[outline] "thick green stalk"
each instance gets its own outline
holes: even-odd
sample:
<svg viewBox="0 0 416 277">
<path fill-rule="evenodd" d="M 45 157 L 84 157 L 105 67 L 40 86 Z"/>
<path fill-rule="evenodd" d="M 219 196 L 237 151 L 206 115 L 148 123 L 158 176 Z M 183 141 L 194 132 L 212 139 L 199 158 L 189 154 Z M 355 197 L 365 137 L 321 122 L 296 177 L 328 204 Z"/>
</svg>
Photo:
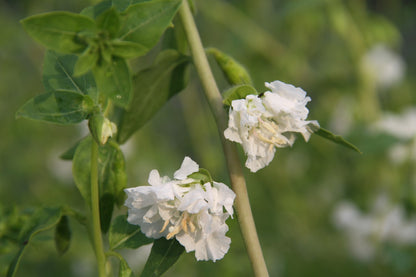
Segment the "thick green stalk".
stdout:
<svg viewBox="0 0 416 277">
<path fill-rule="evenodd" d="M 105 265 L 106 261 L 105 257 L 102 237 L 100 220 L 99 201 L 99 195 L 98 172 L 98 144 L 92 139 L 91 158 L 91 201 L 92 223 L 92 234 L 95 252 L 97 260 L 99 276 L 104 277 L 106 276 Z"/>
<path fill-rule="evenodd" d="M 221 140 L 225 155 L 232 188 L 236 194 L 235 206 L 240 226 L 247 250 L 253 269 L 255 276 L 262 277 L 269 276 L 257 234 L 254 221 L 251 210 L 245 181 L 236 146 L 232 143 L 226 140 L 223 133 L 227 126 L 227 115 L 223 107 L 222 98 L 212 73 L 195 23 L 187 1 L 188 0 L 184 0 L 180 8 L 179 12 L 185 31 L 193 59 L 194 64 L 196 68 L 207 98 L 210 108 L 215 118 Z"/>
</svg>

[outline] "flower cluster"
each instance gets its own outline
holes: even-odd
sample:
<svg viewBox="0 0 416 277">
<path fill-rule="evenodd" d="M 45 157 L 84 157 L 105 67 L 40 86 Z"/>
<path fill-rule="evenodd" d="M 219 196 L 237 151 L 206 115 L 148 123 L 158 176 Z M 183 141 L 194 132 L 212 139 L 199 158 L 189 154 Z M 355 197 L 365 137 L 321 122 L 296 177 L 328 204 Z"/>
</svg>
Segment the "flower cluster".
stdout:
<svg viewBox="0 0 416 277">
<path fill-rule="evenodd" d="M 234 100 L 231 105 L 228 128 L 224 132 L 225 137 L 230 140 L 242 144 L 242 145 L 247 156 L 246 167 L 255 172 L 269 164 L 272 160 L 274 156 L 276 147 L 280 148 L 290 146 L 292 146 L 295 140 L 295 133 L 301 133 L 305 140 L 308 141 L 312 132 L 319 127 L 318 121 L 305 121 L 309 112 L 305 105 L 311 100 L 302 89 L 279 81 L 264 84 L 272 91 L 267 91 L 260 96 L 254 95 L 249 95 L 244 99 Z"/>
<path fill-rule="evenodd" d="M 141 186 L 125 190 L 128 197 L 125 204 L 128 208 L 128 222 L 140 226 L 142 232 L 148 237 L 155 238 L 165 237 L 169 239 L 175 237 L 185 248 L 186 252 L 195 251 L 196 260 L 211 260 L 215 261 L 222 258 L 228 250 L 231 240 L 225 235 L 229 228 L 225 222 L 228 217 L 233 215 L 233 204 L 235 196 L 234 192 L 224 184 L 213 181 L 204 182 L 195 175 L 199 170 L 198 164 L 188 157 L 185 157 L 180 169 L 175 172 L 173 180 L 166 176 L 160 177 L 158 170 L 151 170 L 148 180 L 150 186 Z"/>
</svg>

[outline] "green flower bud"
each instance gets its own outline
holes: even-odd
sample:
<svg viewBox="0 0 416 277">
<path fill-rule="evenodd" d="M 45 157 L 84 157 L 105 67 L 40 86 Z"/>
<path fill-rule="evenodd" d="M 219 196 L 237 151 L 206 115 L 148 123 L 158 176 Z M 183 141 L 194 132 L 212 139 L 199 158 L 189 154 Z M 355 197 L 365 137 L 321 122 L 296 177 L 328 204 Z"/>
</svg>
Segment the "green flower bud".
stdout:
<svg viewBox="0 0 416 277">
<path fill-rule="evenodd" d="M 109 137 L 111 137 L 116 134 L 117 130 L 117 125 L 112 122 L 101 114 L 94 114 L 90 119 L 88 124 L 91 133 L 96 142 L 102 145 L 106 144 L 107 141 Z"/>
<path fill-rule="evenodd" d="M 231 85 L 252 84 L 251 78 L 244 66 L 239 63 L 234 59 L 226 54 L 215 48 L 208 48 L 206 52 L 213 55 L 216 61 L 222 70 L 224 74 L 228 81 Z"/>
</svg>

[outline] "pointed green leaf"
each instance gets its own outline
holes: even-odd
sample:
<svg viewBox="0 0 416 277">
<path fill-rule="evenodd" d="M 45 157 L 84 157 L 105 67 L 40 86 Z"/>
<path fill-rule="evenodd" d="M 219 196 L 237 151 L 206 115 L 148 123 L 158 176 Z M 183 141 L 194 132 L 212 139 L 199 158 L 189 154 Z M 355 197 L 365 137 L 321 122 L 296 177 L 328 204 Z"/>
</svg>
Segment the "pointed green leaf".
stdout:
<svg viewBox="0 0 416 277">
<path fill-rule="evenodd" d="M 207 170 L 203 168 L 199 168 L 199 171 L 197 172 L 195 172 L 189 175 L 189 179 L 190 178 L 197 180 L 200 180 L 202 185 L 208 182 L 213 182 L 213 180 L 208 170 Z"/>
<path fill-rule="evenodd" d="M 124 142 L 136 131 L 142 127 L 170 98 L 185 88 L 186 84 L 185 73 L 188 62 L 188 58 L 181 55 L 175 50 L 166 50 L 153 66 L 138 73 L 134 80 L 134 86 L 135 90 L 130 108 L 125 111 L 122 117 L 118 133 L 118 141 Z"/>
<path fill-rule="evenodd" d="M 110 0 L 104 0 L 106 1 L 102 1 L 93 6 L 89 6 L 83 9 L 79 14 L 87 16 L 93 19 L 97 18 L 100 15 L 112 7 L 112 1 Z"/>
<path fill-rule="evenodd" d="M 57 250 L 59 254 L 63 254 L 69 249 L 71 237 L 71 229 L 70 229 L 68 217 L 64 215 L 65 216 L 62 216 L 55 229 L 55 245 Z"/>
<path fill-rule="evenodd" d="M 60 11 L 52 12 L 31 16 L 21 21 L 25 29 L 33 38 L 46 47 L 62 53 L 80 53 L 86 48 L 87 42 L 83 34 L 93 34 L 95 31 L 95 22 L 88 17 L 83 15 Z"/>
<path fill-rule="evenodd" d="M 139 3 L 153 1 L 151 0 L 112 0 L 112 5 L 117 8 L 117 10 L 121 12 L 128 8 L 130 6 Z"/>
<path fill-rule="evenodd" d="M 327 130 L 323 128 L 320 128 L 313 133 L 316 134 L 324 138 L 332 141 L 336 143 L 351 149 L 361 154 L 363 153 L 356 147 L 356 146 L 349 142 L 345 140 L 345 139 L 338 135 L 336 135 Z"/>
<path fill-rule="evenodd" d="M 63 160 L 72 160 L 75 154 L 75 152 L 79 144 L 82 140 L 79 140 L 72 146 L 70 148 L 60 155 L 60 158 Z"/>
<path fill-rule="evenodd" d="M 22 117 L 30 119 L 43 121 L 51 123 L 66 125 L 71 124 L 75 124 L 80 122 L 87 118 L 94 108 L 93 100 L 89 96 L 69 91 L 55 91 L 39 95 L 33 98 L 27 102 L 17 111 L 16 116 L 17 118 Z"/>
<path fill-rule="evenodd" d="M 154 241 L 153 239 L 147 237 L 141 232 L 140 227 L 135 225 L 131 225 L 127 220 L 127 215 L 121 215 L 114 219 L 111 225 L 109 233 L 109 239 L 110 249 L 112 250 L 124 248 L 130 248 L 134 249 L 139 247 L 150 243 Z"/>
<path fill-rule="evenodd" d="M 26 223 L 23 227 L 20 233 L 19 240 L 20 247 L 16 255 L 9 266 L 7 273 L 7 277 L 11 277 L 15 276 L 18 267 L 23 254 L 26 247 L 34 236 L 43 231 L 53 228 L 59 221 L 61 217 L 61 209 L 55 208 L 46 207 L 44 208 L 39 208 L 34 214 Z"/>
<path fill-rule="evenodd" d="M 89 46 L 78 58 L 78 59 L 74 67 L 74 77 L 77 77 L 82 75 L 86 73 L 93 68 L 96 64 L 99 58 L 99 54 L 98 49 L 94 46 Z"/>
<path fill-rule="evenodd" d="M 98 95 L 96 85 L 92 73 L 88 73 L 78 77 L 75 77 L 74 70 L 78 57 L 75 55 L 67 55 L 59 54 L 53 51 L 47 51 L 44 58 L 43 77 L 43 83 L 47 92 L 59 90 L 71 91 L 88 95 L 94 100 L 94 104 L 98 102 Z"/>
<path fill-rule="evenodd" d="M 119 277 L 132 277 L 134 276 L 132 270 L 128 264 L 124 259 L 120 259 L 119 272 Z"/>
<path fill-rule="evenodd" d="M 231 106 L 232 101 L 235 100 L 241 99 L 245 99 L 247 95 L 251 95 L 252 94 L 257 95 L 258 93 L 254 87 L 250 85 L 244 84 L 242 85 L 234 86 L 223 93 L 223 104 L 226 106 Z"/>
<path fill-rule="evenodd" d="M 98 163 L 98 178 L 99 184 L 100 210 L 102 229 L 105 233 L 107 231 L 110 223 L 114 204 L 121 205 L 124 201 L 125 196 L 124 189 L 126 186 L 126 177 L 124 156 L 116 143 L 110 142 L 99 148 Z M 76 150 L 73 161 L 73 172 L 74 180 L 81 194 L 87 203 L 90 203 L 91 196 L 90 183 L 91 159 L 91 153 L 92 139 L 90 136 L 81 141 Z"/>
<path fill-rule="evenodd" d="M 154 0 L 156 1 L 144 2 L 129 6 L 123 14 L 121 31 L 119 33 L 120 40 L 130 41 L 141 44 L 150 50 L 159 40 L 164 31 L 171 23 L 172 19 L 176 13 L 182 1 L 180 0 Z"/>
<path fill-rule="evenodd" d="M 94 68 L 93 72 L 97 85 L 99 92 L 108 97 L 116 104 L 122 107 L 126 108 L 129 104 L 131 100 L 132 83 L 130 71 L 126 62 L 124 59 L 114 57 L 111 63 L 104 63 Z"/>
<path fill-rule="evenodd" d="M 114 38 L 118 32 L 120 28 L 120 16 L 116 9 L 112 7 L 97 17 L 96 22 L 97 26 L 100 30 L 104 30 L 108 32 L 109 36 L 109 38 Z"/>
<path fill-rule="evenodd" d="M 127 59 L 134 58 L 141 56 L 147 53 L 149 49 L 140 44 L 132 42 L 126 41 L 115 40 L 111 42 L 112 54 L 112 55 L 123 58 Z"/>
<path fill-rule="evenodd" d="M 180 256 L 185 250 L 183 246 L 175 239 L 167 240 L 164 238 L 160 238 L 154 242 L 151 252 L 141 275 L 143 277 L 156 277 L 160 276 L 170 268 L 178 260 Z"/>
<path fill-rule="evenodd" d="M 210 48 L 205 51 L 209 54 L 212 54 L 223 72 L 228 81 L 232 85 L 238 85 L 245 84 L 252 85 L 252 81 L 250 76 L 244 66 L 239 63 L 235 59 L 228 55 L 215 48 Z"/>
<path fill-rule="evenodd" d="M 116 257 L 119 261 L 119 272 L 118 276 L 121 277 L 134 277 L 134 275 L 130 267 L 124 258 L 118 253 L 113 251 L 109 251 L 106 253 L 109 257 L 110 256 Z"/>
</svg>

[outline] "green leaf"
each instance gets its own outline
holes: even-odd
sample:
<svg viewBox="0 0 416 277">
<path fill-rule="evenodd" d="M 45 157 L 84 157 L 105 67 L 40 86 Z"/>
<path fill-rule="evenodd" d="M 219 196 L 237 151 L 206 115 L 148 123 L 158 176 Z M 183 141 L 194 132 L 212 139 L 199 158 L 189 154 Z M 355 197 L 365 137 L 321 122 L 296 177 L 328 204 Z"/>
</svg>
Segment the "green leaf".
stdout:
<svg viewBox="0 0 416 277">
<path fill-rule="evenodd" d="M 128 59 L 138 57 L 143 55 L 147 53 L 149 49 L 140 44 L 132 42 L 126 41 L 115 40 L 111 42 L 112 54 L 112 55 L 123 58 Z"/>
<path fill-rule="evenodd" d="M 147 237 L 141 232 L 140 227 L 132 224 L 128 223 L 126 215 L 121 215 L 114 219 L 111 225 L 109 233 L 109 239 L 110 249 L 112 250 L 124 248 L 129 248 L 134 249 L 139 247 L 150 243 L 154 241 L 153 239 Z"/>
<path fill-rule="evenodd" d="M 98 175 L 99 187 L 100 207 L 101 223 L 103 232 L 107 231 L 110 223 L 114 205 L 120 206 L 124 201 L 125 196 L 124 189 L 126 185 L 125 160 L 123 155 L 117 144 L 110 142 L 99 148 L 98 161 Z M 81 194 L 87 203 L 90 204 L 91 198 L 90 182 L 91 160 L 91 155 L 92 139 L 90 136 L 81 141 L 76 150 L 73 161 L 73 174 L 75 183 Z"/>
<path fill-rule="evenodd" d="M 195 172 L 189 175 L 189 179 L 190 178 L 197 180 L 200 180 L 202 185 L 208 182 L 213 182 L 213 180 L 208 170 L 207 170 L 203 168 L 199 168 L 199 171 L 197 172 Z"/>
<path fill-rule="evenodd" d="M 67 150 L 59 156 L 62 160 L 72 160 L 75 154 L 75 152 L 79 144 L 82 140 L 79 140 L 72 146 Z"/>
<path fill-rule="evenodd" d="M 151 252 L 141 275 L 143 277 L 154 277 L 161 276 L 165 272 L 178 260 L 180 256 L 185 250 L 183 246 L 175 239 L 167 240 L 164 238 L 160 238 L 154 242 Z"/>
<path fill-rule="evenodd" d="M 117 34 L 120 28 L 120 16 L 116 9 L 112 7 L 98 16 L 96 20 L 97 27 L 102 30 L 104 30 L 108 32 L 109 36 L 109 38 L 114 38 Z"/>
<path fill-rule="evenodd" d="M 117 8 L 117 10 L 121 12 L 128 8 L 130 6 L 139 3 L 153 1 L 151 0 L 112 0 L 112 5 Z"/>
<path fill-rule="evenodd" d="M 23 254 L 26 247 L 34 236 L 43 231 L 53 228 L 59 221 L 61 217 L 61 209 L 57 208 L 43 207 L 45 208 L 39 208 L 31 218 L 27 221 L 25 225 L 22 229 L 19 237 L 19 241 L 20 247 L 16 255 L 9 266 L 7 274 L 7 277 L 11 277 L 15 276 L 17 270 L 21 259 Z"/>
<path fill-rule="evenodd" d="M 351 149 L 361 154 L 363 153 L 356 147 L 356 146 L 349 142 L 345 140 L 345 139 L 338 135 L 336 135 L 327 130 L 323 128 L 319 128 L 318 130 L 314 130 L 314 134 L 316 134 L 324 138 L 332 141 L 336 143 Z"/>
<path fill-rule="evenodd" d="M 99 92 L 105 95 L 111 99 L 114 103 L 122 107 L 126 108 L 129 104 L 131 100 L 132 84 L 132 80 L 128 66 L 125 60 L 120 58 L 113 57 L 112 62 L 110 63 L 104 63 L 94 68 L 93 72 L 97 85 Z"/>
<path fill-rule="evenodd" d="M 78 58 L 78 59 L 74 67 L 74 76 L 77 77 L 82 75 L 86 73 L 93 68 L 96 64 L 99 58 L 99 54 L 98 49 L 96 46 L 89 46 Z"/>
<path fill-rule="evenodd" d="M 223 104 L 226 106 L 231 106 L 232 101 L 235 100 L 241 99 L 245 99 L 247 95 L 251 95 L 252 94 L 257 95 L 258 93 L 254 87 L 250 85 L 244 84 L 242 85 L 234 86 L 223 93 Z"/>
<path fill-rule="evenodd" d="M 53 51 L 47 51 L 44 58 L 43 77 L 43 83 L 47 92 L 61 90 L 71 91 L 88 95 L 94 100 L 94 103 L 98 103 L 98 95 L 96 86 L 92 72 L 75 78 L 75 66 L 78 59 L 77 55 L 67 55 L 59 54 Z"/>
<path fill-rule="evenodd" d="M 171 23 L 172 19 L 176 13 L 182 1 L 180 0 L 154 0 L 156 1 L 144 2 L 129 6 L 125 12 L 123 13 L 122 26 L 118 36 L 120 40 L 131 41 L 142 45 L 150 50 L 158 41 L 165 30 Z"/>
<path fill-rule="evenodd" d="M 143 126 L 170 98 L 185 88 L 186 84 L 185 75 L 185 71 L 189 61 L 187 57 L 180 55 L 176 50 L 165 50 L 153 66 L 139 72 L 134 79 L 134 91 L 133 98 L 131 102 L 130 108 L 125 111 L 119 124 L 118 137 L 118 141 L 125 142 L 132 134 Z"/>
<path fill-rule="evenodd" d="M 110 0 L 104 0 L 106 1 L 102 1 L 93 6 L 90 6 L 83 9 L 79 14 L 87 16 L 93 19 L 97 18 L 100 15 L 107 10 L 111 8 L 112 4 L 112 1 Z"/>
<path fill-rule="evenodd" d="M 127 262 L 122 258 L 120 257 L 119 273 L 118 276 L 121 277 L 132 277 L 134 276 L 132 270 L 129 266 Z"/>
<path fill-rule="evenodd" d="M 64 215 L 65 216 L 62 216 L 55 229 L 55 245 L 57 250 L 59 254 L 63 254 L 69 249 L 71 237 L 71 229 L 70 229 L 68 217 Z"/>
<path fill-rule="evenodd" d="M 16 116 L 17 118 L 22 117 L 30 119 L 43 121 L 51 123 L 66 125 L 71 124 L 75 124 L 80 122 L 87 118 L 94 108 L 94 104 L 92 100 L 89 96 L 69 91 L 65 91 L 56 91 L 38 95 L 27 102 L 17 111 Z"/>
<path fill-rule="evenodd" d="M 212 54 L 223 72 L 228 81 L 232 85 L 236 85 L 247 84 L 252 85 L 252 81 L 250 76 L 244 66 L 239 63 L 235 59 L 228 55 L 215 48 L 210 48 L 205 51 L 209 54 Z"/>
<path fill-rule="evenodd" d="M 86 48 L 87 44 L 86 39 L 83 34 L 89 35 L 88 33 L 93 34 L 95 31 L 95 22 L 88 17 L 83 15 L 60 11 L 52 12 L 31 16 L 21 21 L 25 29 L 33 38 L 46 47 L 62 53 L 80 53 Z"/>
<path fill-rule="evenodd" d="M 109 251 L 105 254 L 107 254 L 107 256 L 112 256 L 116 257 L 119 261 L 119 272 L 118 276 L 121 277 L 133 277 L 134 275 L 130 267 L 124 258 L 118 253 L 113 251 Z"/>
</svg>

